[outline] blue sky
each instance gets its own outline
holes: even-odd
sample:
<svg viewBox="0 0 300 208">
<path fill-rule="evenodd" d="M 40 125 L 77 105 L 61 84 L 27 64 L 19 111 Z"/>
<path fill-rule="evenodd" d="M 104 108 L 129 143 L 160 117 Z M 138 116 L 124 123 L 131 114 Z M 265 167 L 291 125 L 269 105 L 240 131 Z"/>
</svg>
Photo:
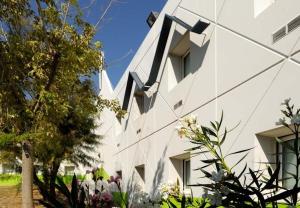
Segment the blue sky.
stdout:
<svg viewBox="0 0 300 208">
<path fill-rule="evenodd" d="M 119 0 L 115 2 L 101 23 L 95 39 L 102 42 L 106 60 L 108 74 L 114 87 L 115 87 L 134 55 L 149 30 L 146 20 L 151 11 L 161 11 L 167 0 Z M 94 23 L 98 20 L 105 8 L 107 1 L 99 0 L 95 0 L 95 1 L 91 8 L 85 11 L 89 22 Z M 95 76 L 95 82 L 97 82 L 97 78 Z"/>
</svg>

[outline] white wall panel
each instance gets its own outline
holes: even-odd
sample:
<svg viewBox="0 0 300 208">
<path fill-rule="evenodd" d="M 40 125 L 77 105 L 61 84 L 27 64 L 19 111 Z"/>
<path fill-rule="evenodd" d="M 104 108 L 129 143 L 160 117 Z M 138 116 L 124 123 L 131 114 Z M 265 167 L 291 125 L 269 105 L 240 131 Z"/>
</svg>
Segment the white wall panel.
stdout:
<svg viewBox="0 0 300 208">
<path fill-rule="evenodd" d="M 214 19 L 215 7 L 215 1 L 213 0 L 185 0 L 180 3 L 180 7 L 182 7 L 189 10 L 190 11 L 197 14 L 201 14 L 203 16 L 210 19 Z"/>
</svg>

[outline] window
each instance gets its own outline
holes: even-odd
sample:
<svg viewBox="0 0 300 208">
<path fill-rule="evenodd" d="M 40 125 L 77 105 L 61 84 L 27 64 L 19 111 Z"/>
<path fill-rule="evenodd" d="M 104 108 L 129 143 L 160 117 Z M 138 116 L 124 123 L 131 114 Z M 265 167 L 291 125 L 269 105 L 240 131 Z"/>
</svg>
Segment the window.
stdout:
<svg viewBox="0 0 300 208">
<path fill-rule="evenodd" d="M 290 139 L 283 142 L 282 147 L 282 171 L 283 187 L 290 189 L 295 185 L 295 180 L 291 174 L 295 174 L 297 170 L 296 169 L 296 156 L 294 152 L 290 149 L 295 146 L 294 145 L 295 139 Z M 300 146 L 300 142 L 299 140 L 298 146 Z M 300 169 L 297 171 L 300 172 Z"/>
<path fill-rule="evenodd" d="M 2 164 L 2 173 L 5 174 L 14 173 L 15 171 L 14 166 L 9 164 Z"/>
<path fill-rule="evenodd" d="M 168 75 L 169 89 L 171 89 L 174 87 L 183 79 L 190 73 L 192 73 L 191 60 L 192 60 L 191 53 L 191 47 L 190 34 L 188 31 L 187 33 L 179 37 L 174 39 L 173 47 L 171 47 L 169 54 L 168 60 L 167 61 Z"/>
<path fill-rule="evenodd" d="M 187 76 L 188 74 L 192 73 L 191 68 L 191 63 L 190 52 L 188 51 L 183 57 L 182 62 L 183 78 Z"/>
<path fill-rule="evenodd" d="M 119 176 L 122 180 L 122 171 L 120 170 L 118 171 L 116 171 L 117 176 Z"/>
<path fill-rule="evenodd" d="M 187 160 L 183 160 L 183 188 L 185 189 L 189 188 L 190 182 L 191 167 L 190 163 L 190 159 L 185 159 Z"/>
<path fill-rule="evenodd" d="M 137 173 L 139 185 L 144 189 L 145 183 L 145 166 L 144 164 L 142 165 L 136 166 L 135 169 Z"/>
<path fill-rule="evenodd" d="M 65 175 L 73 175 L 74 174 L 75 166 L 65 166 L 64 170 L 65 168 Z"/>
<path fill-rule="evenodd" d="M 171 89 L 174 87 L 181 81 L 190 74 L 195 72 L 195 70 L 192 66 L 192 62 L 191 53 L 189 49 L 186 50 L 188 51 L 182 54 L 183 55 L 170 54 L 167 62 L 168 70 L 168 77 L 169 89 Z"/>
<path fill-rule="evenodd" d="M 175 182 L 176 182 L 178 179 L 180 184 L 181 190 L 187 190 L 191 188 L 189 185 L 191 185 L 191 164 L 190 155 L 189 153 L 185 153 L 183 154 L 177 155 L 170 158 L 171 166 L 170 164 L 169 175 L 169 180 Z"/>
</svg>

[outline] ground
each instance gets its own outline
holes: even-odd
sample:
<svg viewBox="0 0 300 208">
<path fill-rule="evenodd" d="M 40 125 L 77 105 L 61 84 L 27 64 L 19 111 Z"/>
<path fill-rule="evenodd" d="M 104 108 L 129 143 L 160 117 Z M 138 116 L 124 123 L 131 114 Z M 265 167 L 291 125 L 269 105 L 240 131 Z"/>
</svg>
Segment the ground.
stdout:
<svg viewBox="0 0 300 208">
<path fill-rule="evenodd" d="M 21 207 L 21 192 L 18 190 L 17 186 L 0 186 L 0 208 L 17 208 Z M 40 199 L 41 197 L 38 192 L 39 191 L 35 188 L 33 193 L 34 195 L 34 199 Z M 35 205 L 35 208 L 40 208 L 44 206 L 41 206 Z"/>
</svg>

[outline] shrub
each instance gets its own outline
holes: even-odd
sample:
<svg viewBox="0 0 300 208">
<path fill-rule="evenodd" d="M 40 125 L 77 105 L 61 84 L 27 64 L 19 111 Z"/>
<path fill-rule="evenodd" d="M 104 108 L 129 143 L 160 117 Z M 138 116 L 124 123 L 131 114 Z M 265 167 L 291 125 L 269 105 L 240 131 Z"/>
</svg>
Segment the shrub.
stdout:
<svg viewBox="0 0 300 208">
<path fill-rule="evenodd" d="M 227 129 L 222 130 L 223 112 L 220 121 L 210 122 L 210 127 L 199 125 L 195 116 L 188 117 L 181 121 L 181 125 L 177 128 L 178 132 L 181 137 L 187 137 L 191 143 L 196 145 L 187 151 L 199 151 L 198 154 L 209 154 L 210 158 L 201 161 L 206 165 L 198 169 L 203 173 L 205 177 L 210 179 L 210 182 L 206 184 L 197 184 L 193 186 L 203 186 L 205 194 L 203 196 L 205 200 L 203 207 L 207 204 L 211 207 L 225 206 L 226 207 L 260 207 L 264 208 L 268 206 L 279 207 L 279 202 L 283 200 L 289 205 L 296 206 L 298 201 L 298 194 L 300 190 L 298 185 L 299 179 L 299 170 L 294 174 L 290 172 L 291 178 L 295 178 L 295 184 L 293 188 L 289 190 L 279 186 L 276 182 L 278 180 L 281 167 L 279 161 L 276 169 L 273 171 L 270 166 L 267 169 L 267 175 L 263 169 L 253 170 L 247 167 L 247 163 L 239 174 L 234 171 L 235 166 L 245 159 L 249 152 L 252 148 L 241 150 L 224 155 L 222 148 L 228 133 Z M 295 165 L 297 171 L 300 167 L 299 130 L 300 122 L 300 109 L 294 110 L 294 105 L 290 105 L 290 99 L 286 99 L 283 104 L 285 108 L 282 112 L 285 116 L 276 123 L 282 125 L 289 129 L 296 138 L 293 145 L 289 145 L 284 143 L 290 151 L 294 153 L 297 160 Z M 243 154 L 235 165 L 229 166 L 227 162 L 228 157 L 237 156 Z M 217 171 L 209 172 L 208 168 L 214 166 Z M 246 180 L 246 170 L 251 180 Z"/>
</svg>

